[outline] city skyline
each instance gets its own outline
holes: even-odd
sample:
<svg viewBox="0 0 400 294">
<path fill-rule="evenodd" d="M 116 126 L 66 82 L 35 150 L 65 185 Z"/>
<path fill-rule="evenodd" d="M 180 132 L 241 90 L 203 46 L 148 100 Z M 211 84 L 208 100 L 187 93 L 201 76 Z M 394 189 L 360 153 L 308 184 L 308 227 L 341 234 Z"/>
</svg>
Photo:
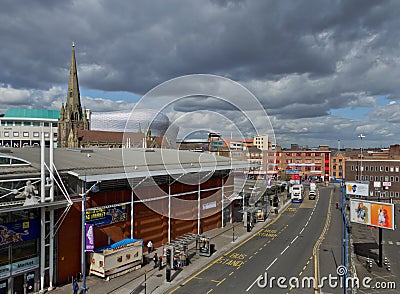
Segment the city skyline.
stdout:
<svg viewBox="0 0 400 294">
<path fill-rule="evenodd" d="M 82 104 L 93 111 L 131 110 L 141 97 L 160 84 L 178 77 L 200 73 L 221 76 L 243 85 L 256 96 L 271 121 L 278 145 L 288 146 L 292 143 L 311 146 L 326 145 L 337 147 L 339 139 L 342 147 L 360 148 L 359 134 L 364 134 L 363 147 L 385 147 L 399 143 L 399 91 L 396 86 L 399 75 L 398 47 L 399 21 L 395 13 L 400 4 L 395 1 L 371 2 L 289 1 L 237 1 L 181 2 L 169 1 L 167 5 L 157 2 L 135 3 L 120 1 L 116 4 L 68 1 L 61 3 L 45 2 L 21 5 L 13 2 L 5 3 L 0 13 L 3 24 L 0 30 L 2 39 L 0 85 L 0 109 L 4 112 L 7 108 L 20 107 L 59 109 L 65 100 L 68 81 L 71 42 L 75 41 Z M 187 115 L 193 112 L 194 99 L 181 102 L 167 114 L 171 120 L 186 117 L 181 123 L 188 124 L 194 119 Z M 203 111 L 214 111 L 232 119 L 235 112 L 215 100 L 209 100 L 202 107 Z M 195 123 L 219 131 L 220 120 L 214 121 L 203 115 L 197 115 Z"/>
</svg>

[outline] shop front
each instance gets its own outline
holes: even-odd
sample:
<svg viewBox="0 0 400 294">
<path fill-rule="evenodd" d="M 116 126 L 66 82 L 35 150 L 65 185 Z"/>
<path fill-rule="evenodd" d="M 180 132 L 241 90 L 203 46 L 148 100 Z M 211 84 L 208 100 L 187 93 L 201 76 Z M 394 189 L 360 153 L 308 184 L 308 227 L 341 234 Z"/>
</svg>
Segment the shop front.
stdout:
<svg viewBox="0 0 400 294">
<path fill-rule="evenodd" d="M 40 221 L 36 219 L 27 220 L 7 223 L 0 225 L 0 294 L 6 293 L 19 294 L 33 293 L 38 291 L 39 271 L 38 240 L 40 229 Z"/>
</svg>

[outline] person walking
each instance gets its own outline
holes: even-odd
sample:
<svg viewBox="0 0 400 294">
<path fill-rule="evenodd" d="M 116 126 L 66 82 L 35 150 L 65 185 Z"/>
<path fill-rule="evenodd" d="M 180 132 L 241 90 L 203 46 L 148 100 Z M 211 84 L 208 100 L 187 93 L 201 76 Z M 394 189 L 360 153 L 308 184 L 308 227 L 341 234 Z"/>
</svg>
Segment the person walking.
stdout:
<svg viewBox="0 0 400 294">
<path fill-rule="evenodd" d="M 158 256 L 156 252 L 153 257 L 154 264 L 154 268 L 157 268 L 158 262 Z"/>
<path fill-rule="evenodd" d="M 73 293 L 76 294 L 78 293 L 79 287 L 79 286 L 76 280 L 74 278 L 72 286 L 73 290 Z"/>
<path fill-rule="evenodd" d="M 153 244 L 151 240 L 149 240 L 147 244 L 148 252 L 149 255 L 153 250 Z"/>
</svg>

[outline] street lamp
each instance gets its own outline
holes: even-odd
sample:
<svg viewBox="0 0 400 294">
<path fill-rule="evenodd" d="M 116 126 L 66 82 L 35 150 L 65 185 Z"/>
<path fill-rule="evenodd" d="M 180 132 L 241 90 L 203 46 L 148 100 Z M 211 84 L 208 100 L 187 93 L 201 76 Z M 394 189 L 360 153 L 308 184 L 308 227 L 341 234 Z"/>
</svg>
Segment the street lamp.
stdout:
<svg viewBox="0 0 400 294">
<path fill-rule="evenodd" d="M 82 289 L 81 293 L 84 294 L 86 293 L 86 240 L 86 196 L 91 192 L 95 193 L 99 191 L 100 190 L 98 186 L 97 185 L 102 181 L 98 181 L 94 184 L 87 190 L 86 189 L 86 175 L 85 177 L 83 191 L 86 191 L 79 196 L 83 197 L 82 202 L 82 229 L 81 227 L 82 235 L 82 260 L 83 264 L 82 277 Z"/>
<path fill-rule="evenodd" d="M 361 134 L 357 137 L 360 138 L 361 142 L 360 155 L 360 181 L 362 181 L 362 170 L 363 172 L 362 160 L 363 152 L 362 139 L 366 137 L 362 134 Z"/>
</svg>

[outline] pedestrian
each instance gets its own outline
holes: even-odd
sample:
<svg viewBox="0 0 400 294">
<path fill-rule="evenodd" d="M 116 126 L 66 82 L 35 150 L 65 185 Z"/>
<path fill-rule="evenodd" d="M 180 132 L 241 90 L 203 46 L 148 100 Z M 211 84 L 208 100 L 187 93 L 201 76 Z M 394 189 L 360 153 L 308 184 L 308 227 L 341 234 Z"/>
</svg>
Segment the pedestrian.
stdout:
<svg viewBox="0 0 400 294">
<path fill-rule="evenodd" d="M 162 259 L 163 257 L 161 256 L 163 255 L 159 256 L 159 263 L 158 261 L 159 270 L 162 270 L 162 262 L 163 264 Z"/>
<path fill-rule="evenodd" d="M 154 268 L 157 268 L 158 262 L 158 256 L 156 252 L 153 257 L 154 264 Z"/>
<path fill-rule="evenodd" d="M 183 252 L 181 256 L 181 263 L 182 267 L 187 265 L 186 262 L 186 254 Z"/>
<path fill-rule="evenodd" d="M 336 209 L 340 208 L 339 207 L 339 202 L 336 202 Z"/>
<path fill-rule="evenodd" d="M 73 283 L 72 285 L 73 289 L 73 293 L 76 294 L 78 293 L 79 287 L 79 286 L 76 280 L 74 279 L 73 278 Z"/>
<path fill-rule="evenodd" d="M 151 240 L 149 240 L 147 244 L 148 252 L 149 255 L 153 250 L 153 244 Z"/>
</svg>

